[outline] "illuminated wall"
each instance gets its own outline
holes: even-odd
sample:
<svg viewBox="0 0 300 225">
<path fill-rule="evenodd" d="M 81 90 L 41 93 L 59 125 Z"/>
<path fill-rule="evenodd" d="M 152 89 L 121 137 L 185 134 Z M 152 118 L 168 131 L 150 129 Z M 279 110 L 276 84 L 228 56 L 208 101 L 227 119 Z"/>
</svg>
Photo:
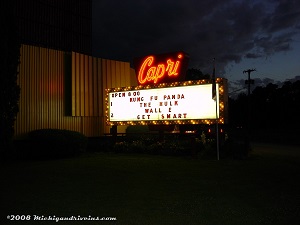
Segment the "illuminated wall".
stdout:
<svg viewBox="0 0 300 225">
<path fill-rule="evenodd" d="M 44 128 L 54 128 L 78 131 L 90 137 L 95 136 L 100 136 L 105 133 L 109 133 L 110 126 L 106 126 L 106 120 L 105 113 L 106 107 L 105 102 L 106 88 L 112 88 L 122 86 L 136 86 L 135 75 L 128 62 L 124 62 L 102 59 L 89 56 L 73 52 L 72 53 L 27 45 L 22 45 L 20 52 L 19 84 L 21 89 L 19 106 L 20 110 L 17 116 L 15 126 L 15 139 L 23 138 L 29 131 Z"/>
</svg>

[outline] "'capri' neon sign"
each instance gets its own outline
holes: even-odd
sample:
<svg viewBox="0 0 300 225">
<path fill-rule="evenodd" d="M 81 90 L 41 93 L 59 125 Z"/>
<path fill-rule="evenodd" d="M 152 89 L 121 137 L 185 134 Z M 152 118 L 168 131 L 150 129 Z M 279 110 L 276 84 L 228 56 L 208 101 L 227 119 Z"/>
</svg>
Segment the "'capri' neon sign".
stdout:
<svg viewBox="0 0 300 225">
<path fill-rule="evenodd" d="M 152 55 L 136 60 L 137 76 L 138 83 L 141 85 L 144 85 L 152 83 L 154 84 L 170 82 L 179 81 L 183 81 L 187 67 L 188 57 L 185 53 L 181 52 L 176 52 L 176 53 L 156 55 Z"/>
</svg>

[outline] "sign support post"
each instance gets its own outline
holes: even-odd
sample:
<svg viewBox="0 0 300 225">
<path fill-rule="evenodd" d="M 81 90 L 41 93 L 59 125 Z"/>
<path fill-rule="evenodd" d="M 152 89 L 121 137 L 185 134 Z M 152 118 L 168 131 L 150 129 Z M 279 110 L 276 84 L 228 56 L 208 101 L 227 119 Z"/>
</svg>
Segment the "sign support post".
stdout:
<svg viewBox="0 0 300 225">
<path fill-rule="evenodd" d="M 215 100 L 216 104 L 216 121 L 215 119 L 216 123 L 216 138 L 217 152 L 217 160 L 219 160 L 219 135 L 218 120 L 218 112 L 217 108 L 218 109 L 217 105 L 218 103 L 217 99 Z"/>
<path fill-rule="evenodd" d="M 217 99 L 218 97 L 216 93 L 217 93 L 216 87 L 217 88 L 216 84 L 215 71 L 215 58 L 213 58 L 213 66 L 212 83 L 212 100 L 213 98 L 216 104 L 216 111 L 215 109 L 216 115 L 215 123 L 216 125 L 216 142 L 217 156 L 217 160 L 219 160 L 219 136 L 218 119 L 218 103 Z"/>
</svg>

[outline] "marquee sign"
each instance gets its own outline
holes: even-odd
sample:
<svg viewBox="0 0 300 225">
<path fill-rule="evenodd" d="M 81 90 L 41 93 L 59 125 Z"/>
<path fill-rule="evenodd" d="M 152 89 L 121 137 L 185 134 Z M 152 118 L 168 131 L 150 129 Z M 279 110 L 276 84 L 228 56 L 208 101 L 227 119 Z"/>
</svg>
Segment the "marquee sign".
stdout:
<svg viewBox="0 0 300 225">
<path fill-rule="evenodd" d="M 139 85 L 146 85 L 173 82 L 180 81 L 184 81 L 185 75 L 187 69 L 189 57 L 186 53 L 182 52 L 174 52 L 176 53 L 171 53 L 155 55 L 151 55 L 135 59 L 135 67 L 137 76 L 137 80 Z"/>
<path fill-rule="evenodd" d="M 217 83 L 216 101 L 212 99 L 212 85 L 208 80 L 190 81 L 165 84 L 161 84 L 155 87 L 151 86 L 143 87 L 143 86 L 109 89 L 107 91 L 107 125 L 129 125 L 140 124 L 144 125 L 149 124 L 194 124 L 201 123 L 208 124 L 213 123 L 217 119 L 219 123 L 224 123 L 225 108 L 224 87 L 224 83 L 222 79 L 218 78 Z"/>
</svg>

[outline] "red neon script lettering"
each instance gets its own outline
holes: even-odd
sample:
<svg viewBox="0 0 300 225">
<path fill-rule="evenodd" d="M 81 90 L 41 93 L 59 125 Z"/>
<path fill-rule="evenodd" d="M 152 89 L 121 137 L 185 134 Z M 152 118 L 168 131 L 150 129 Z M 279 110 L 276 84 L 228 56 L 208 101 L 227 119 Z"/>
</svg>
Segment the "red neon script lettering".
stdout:
<svg viewBox="0 0 300 225">
<path fill-rule="evenodd" d="M 140 84 L 143 84 L 148 81 L 148 82 L 152 81 L 155 83 L 166 74 L 169 76 L 177 76 L 180 63 L 180 61 L 175 62 L 170 59 L 167 60 L 166 65 L 164 64 L 158 64 L 157 66 L 153 65 L 154 60 L 154 56 L 150 56 L 145 59 L 140 68 L 138 76 L 138 80 Z M 180 53 L 178 56 L 179 60 L 180 58 L 181 60 L 182 56 Z"/>
</svg>

